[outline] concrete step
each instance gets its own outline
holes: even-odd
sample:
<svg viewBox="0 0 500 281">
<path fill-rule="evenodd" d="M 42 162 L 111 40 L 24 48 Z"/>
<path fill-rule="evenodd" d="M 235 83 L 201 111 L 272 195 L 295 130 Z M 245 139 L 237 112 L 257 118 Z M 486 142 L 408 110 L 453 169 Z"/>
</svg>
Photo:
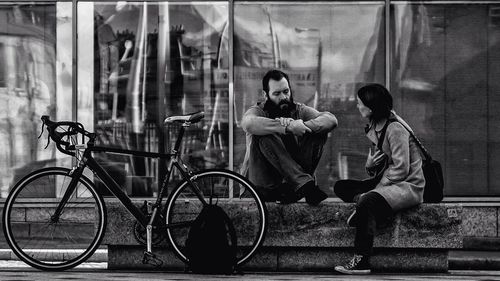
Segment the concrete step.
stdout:
<svg viewBox="0 0 500 281">
<path fill-rule="evenodd" d="M 478 251 L 456 250 L 449 251 L 449 270 L 500 270 L 500 252 L 492 251 Z M 96 253 L 86 262 L 107 262 L 107 250 L 97 250 Z M 12 253 L 10 249 L 0 249 L 0 260 L 18 260 L 18 258 Z"/>
<path fill-rule="evenodd" d="M 449 252 L 449 269 L 452 270 L 500 270 L 500 252 L 496 251 L 477 251 L 457 250 L 453 250 Z"/>
</svg>

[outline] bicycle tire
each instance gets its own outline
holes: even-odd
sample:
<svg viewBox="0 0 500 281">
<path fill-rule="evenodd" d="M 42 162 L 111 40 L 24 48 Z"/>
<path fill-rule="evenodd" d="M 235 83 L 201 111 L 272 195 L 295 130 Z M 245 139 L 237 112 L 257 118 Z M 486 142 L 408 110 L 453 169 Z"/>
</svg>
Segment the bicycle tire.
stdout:
<svg viewBox="0 0 500 281">
<path fill-rule="evenodd" d="M 231 219 L 236 230 L 238 241 L 237 265 L 240 266 L 249 261 L 263 243 L 267 229 L 267 210 L 266 206 L 259 196 L 252 183 L 242 176 L 232 171 L 220 169 L 212 169 L 198 172 L 191 176 L 191 180 L 195 182 L 204 193 L 207 203 L 212 204 L 217 204 L 223 208 Z M 167 225 L 185 222 L 192 222 L 200 212 L 202 207 L 202 202 L 191 192 L 188 181 L 184 180 L 177 185 L 177 186 L 168 198 L 165 218 Z M 184 227 L 167 227 L 167 237 L 172 248 L 177 257 L 187 264 L 189 261 L 186 255 L 184 242 L 189 230 L 189 224 Z M 209 179 L 215 179 L 219 180 L 215 196 L 209 196 L 207 186 Z M 259 220 L 254 225 L 256 229 L 250 229 L 249 223 L 253 222 L 252 214 Z M 235 196 L 241 190 L 240 186 L 245 188 L 244 196 Z M 233 189 L 231 194 L 229 191 L 230 182 L 232 182 Z M 221 198 L 220 194 L 230 197 L 231 198 Z M 210 181 L 213 187 L 215 186 L 214 181 Z M 250 237 L 248 233 L 252 233 Z"/>
<path fill-rule="evenodd" d="M 98 248 L 104 236 L 107 217 L 106 208 L 102 197 L 96 190 L 92 182 L 86 177 L 82 175 L 77 183 L 77 187 L 62 212 L 58 222 L 51 221 L 51 217 L 59 201 L 60 196 L 56 196 L 58 189 L 62 194 L 65 185 L 71 180 L 70 170 L 66 168 L 54 167 L 37 170 L 24 177 L 14 186 L 6 200 L 2 218 L 4 235 L 11 249 L 22 261 L 35 268 L 47 271 L 54 271 L 70 269 L 80 264 L 89 258 Z"/>
</svg>

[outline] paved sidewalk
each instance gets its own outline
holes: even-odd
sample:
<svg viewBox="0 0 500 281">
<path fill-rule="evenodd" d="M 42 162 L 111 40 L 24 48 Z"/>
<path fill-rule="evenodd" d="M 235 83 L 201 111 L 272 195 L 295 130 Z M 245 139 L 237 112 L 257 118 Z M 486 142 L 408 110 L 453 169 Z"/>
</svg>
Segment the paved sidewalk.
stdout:
<svg viewBox="0 0 500 281">
<path fill-rule="evenodd" d="M 431 280 L 458 281 L 470 281 L 500 280 L 500 271 L 451 271 L 447 274 L 375 274 L 364 276 L 354 276 L 338 275 L 334 273 L 308 273 L 304 274 L 298 273 L 249 273 L 242 275 L 200 275 L 181 273 L 162 272 L 154 271 L 144 271 L 106 270 L 106 263 L 86 263 L 72 270 L 61 272 L 44 272 L 36 270 L 18 261 L 0 261 L 0 280 L 5 281 L 35 281 L 80 280 L 100 280 L 125 281 L 146 280 L 151 281 L 168 280 L 177 281 L 200 280 L 212 281 L 219 280 L 258 281 L 259 280 L 283 281 L 312 280 L 349 280 L 353 281 L 376 280 L 407 281 L 427 281 Z"/>
</svg>

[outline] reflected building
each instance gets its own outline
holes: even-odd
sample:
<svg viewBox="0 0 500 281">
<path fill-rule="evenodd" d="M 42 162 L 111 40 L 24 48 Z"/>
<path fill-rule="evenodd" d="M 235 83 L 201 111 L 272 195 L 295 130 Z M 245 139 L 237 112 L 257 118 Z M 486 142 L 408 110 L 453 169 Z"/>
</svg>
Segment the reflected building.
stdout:
<svg viewBox="0 0 500 281">
<path fill-rule="evenodd" d="M 56 115 L 57 96 L 55 95 L 56 47 L 56 36 L 55 5 L 32 5 L 0 5 L 0 101 L 0 145 L 4 148 L 0 154 L 0 184 L 3 198 L 8 190 L 8 184 L 12 181 L 18 179 L 18 174 L 29 172 L 34 166 L 25 166 L 38 161 L 48 161 L 56 155 L 54 149 L 43 150 L 45 144 L 37 140 L 38 132 L 41 126 L 39 116 L 46 114 Z"/>
</svg>

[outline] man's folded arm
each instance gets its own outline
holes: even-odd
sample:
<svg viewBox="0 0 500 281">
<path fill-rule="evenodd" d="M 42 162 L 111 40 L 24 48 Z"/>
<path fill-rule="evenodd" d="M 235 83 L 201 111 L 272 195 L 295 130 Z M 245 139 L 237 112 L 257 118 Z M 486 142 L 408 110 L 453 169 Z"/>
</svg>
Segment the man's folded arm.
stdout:
<svg viewBox="0 0 500 281">
<path fill-rule="evenodd" d="M 305 106 L 304 109 L 304 124 L 310 128 L 314 133 L 325 133 L 331 131 L 337 127 L 338 123 L 337 118 L 331 113 L 326 111 L 324 112 L 320 112 L 316 110 L 311 107 Z"/>
<path fill-rule="evenodd" d="M 266 135 L 278 133 L 281 134 L 285 134 L 285 127 L 281 125 L 281 123 L 277 120 L 272 119 L 262 116 L 262 114 L 259 110 L 254 108 L 250 108 L 244 115 L 242 120 L 241 125 L 244 131 L 253 135 Z"/>
</svg>

